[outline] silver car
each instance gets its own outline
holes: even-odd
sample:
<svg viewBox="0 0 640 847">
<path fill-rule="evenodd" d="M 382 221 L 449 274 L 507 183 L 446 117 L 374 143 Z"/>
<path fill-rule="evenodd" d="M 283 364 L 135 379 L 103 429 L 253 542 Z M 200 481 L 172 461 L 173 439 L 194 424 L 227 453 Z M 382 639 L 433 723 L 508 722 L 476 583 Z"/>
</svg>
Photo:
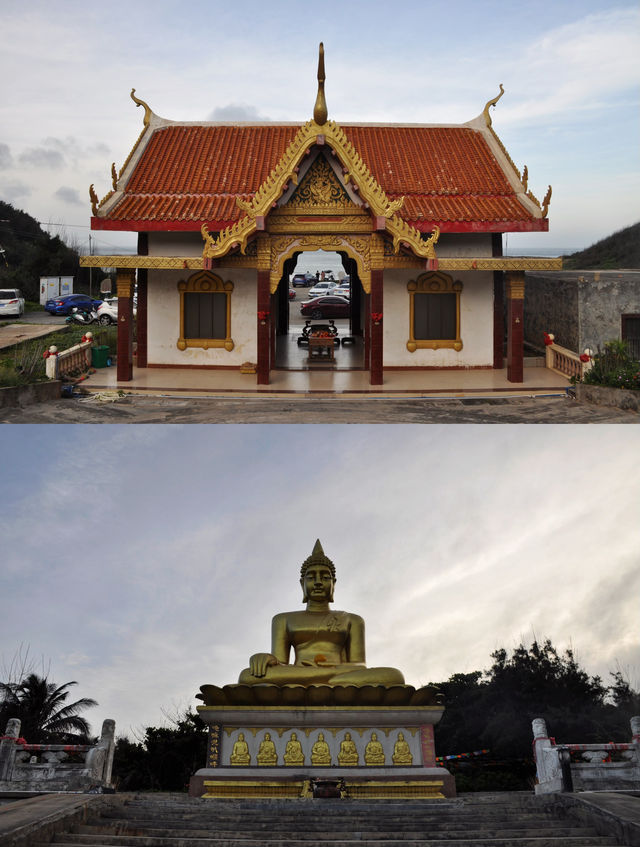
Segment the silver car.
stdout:
<svg viewBox="0 0 640 847">
<path fill-rule="evenodd" d="M 0 291 L 0 320 L 5 316 L 12 316 L 19 317 L 24 314 L 25 308 L 25 301 L 20 290 L 16 288 L 2 288 Z"/>
</svg>

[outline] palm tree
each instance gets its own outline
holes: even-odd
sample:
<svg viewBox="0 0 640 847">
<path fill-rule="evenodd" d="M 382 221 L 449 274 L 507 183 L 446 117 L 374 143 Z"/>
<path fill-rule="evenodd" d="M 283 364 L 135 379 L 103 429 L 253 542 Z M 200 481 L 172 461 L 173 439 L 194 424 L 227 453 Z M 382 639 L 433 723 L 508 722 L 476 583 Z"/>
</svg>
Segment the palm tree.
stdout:
<svg viewBox="0 0 640 847">
<path fill-rule="evenodd" d="M 87 720 L 78 714 L 83 710 L 94 706 L 98 703 L 90 698 L 83 698 L 72 703 L 66 703 L 69 696 L 69 688 L 78 682 L 71 681 L 59 686 L 32 672 L 18 684 L 0 683 L 0 712 L 5 722 L 11 718 L 19 718 L 21 722 L 21 735 L 31 743 L 40 743 L 73 740 L 77 741 L 86 740 L 90 728 Z"/>
</svg>

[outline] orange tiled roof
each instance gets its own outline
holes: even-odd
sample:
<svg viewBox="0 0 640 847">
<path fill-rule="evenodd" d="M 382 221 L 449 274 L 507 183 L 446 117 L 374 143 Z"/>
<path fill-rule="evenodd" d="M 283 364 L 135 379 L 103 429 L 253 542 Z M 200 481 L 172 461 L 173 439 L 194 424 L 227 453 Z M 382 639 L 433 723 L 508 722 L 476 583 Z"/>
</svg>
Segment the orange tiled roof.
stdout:
<svg viewBox="0 0 640 847">
<path fill-rule="evenodd" d="M 236 203 L 237 196 L 249 201 L 280 159 L 298 131 L 297 125 L 260 125 L 256 126 L 170 125 L 154 130 L 119 198 L 108 212 L 101 211 L 93 226 L 109 221 L 109 228 L 128 229 L 161 228 L 198 229 L 203 221 L 213 230 L 227 226 L 242 214 Z M 399 215 L 420 230 L 430 230 L 435 222 L 448 231 L 475 229 L 500 231 L 542 223 L 522 204 L 482 132 L 466 126 L 448 127 L 356 126 L 342 125 L 345 133 L 389 198 L 406 197 Z"/>
</svg>

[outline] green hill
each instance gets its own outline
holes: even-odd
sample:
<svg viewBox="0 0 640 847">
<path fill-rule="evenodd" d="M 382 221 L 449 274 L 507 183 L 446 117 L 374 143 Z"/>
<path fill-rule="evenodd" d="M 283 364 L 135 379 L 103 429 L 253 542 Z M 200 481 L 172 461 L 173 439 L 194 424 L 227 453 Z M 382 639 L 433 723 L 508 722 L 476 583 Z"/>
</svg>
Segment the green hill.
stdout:
<svg viewBox="0 0 640 847">
<path fill-rule="evenodd" d="M 0 287 L 16 287 L 21 289 L 27 300 L 39 301 L 39 281 L 41 276 L 74 276 L 75 280 L 74 291 L 83 290 L 87 283 L 87 269 L 79 269 L 79 256 L 77 251 L 67 245 L 57 236 L 50 236 L 33 217 L 5 202 L 0 201 L 0 254 Z"/>
<path fill-rule="evenodd" d="M 565 269 L 635 269 L 640 268 L 640 222 L 614 233 L 586 249 L 564 257 L 563 265 Z"/>
</svg>

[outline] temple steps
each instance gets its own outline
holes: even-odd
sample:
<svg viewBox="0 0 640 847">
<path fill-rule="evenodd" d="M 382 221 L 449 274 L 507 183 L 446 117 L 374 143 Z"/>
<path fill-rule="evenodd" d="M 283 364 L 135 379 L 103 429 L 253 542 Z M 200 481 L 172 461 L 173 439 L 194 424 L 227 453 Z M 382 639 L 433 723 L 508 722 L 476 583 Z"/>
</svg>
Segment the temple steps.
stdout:
<svg viewBox="0 0 640 847">
<path fill-rule="evenodd" d="M 56 835 L 52 843 L 61 847 L 259 847 L 422 847 L 584 847 L 593 847 L 619 844 L 613 836 L 598 835 L 592 827 L 582 825 L 566 815 L 554 814 L 551 806 L 528 794 L 505 794 L 438 801 L 276 800 L 202 800 L 179 795 L 120 796 L 114 804 L 86 821 Z"/>
</svg>

